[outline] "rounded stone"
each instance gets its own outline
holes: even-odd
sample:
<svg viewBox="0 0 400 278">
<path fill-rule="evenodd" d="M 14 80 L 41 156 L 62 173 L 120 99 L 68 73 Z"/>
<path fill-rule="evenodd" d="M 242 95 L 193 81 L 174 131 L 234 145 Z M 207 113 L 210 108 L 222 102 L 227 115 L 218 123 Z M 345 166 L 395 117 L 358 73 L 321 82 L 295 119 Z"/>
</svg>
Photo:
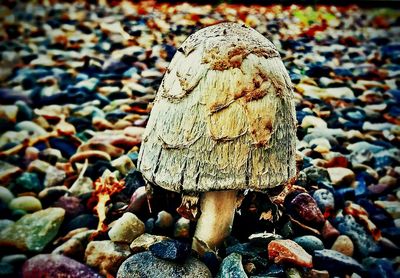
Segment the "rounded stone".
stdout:
<svg viewBox="0 0 400 278">
<path fill-rule="evenodd" d="M 149 251 L 133 255 L 125 261 L 120 267 L 117 274 L 117 278 L 131 278 L 154 277 L 185 278 L 205 278 L 212 277 L 211 273 L 204 263 L 194 257 L 190 257 L 182 263 L 173 262 L 157 258 Z"/>
<path fill-rule="evenodd" d="M 347 256 L 352 257 L 354 252 L 354 245 L 350 238 L 346 235 L 340 235 L 336 240 L 332 246 L 331 249 L 339 252 Z"/>
<path fill-rule="evenodd" d="M 335 201 L 334 196 L 329 190 L 325 189 L 319 189 L 314 192 L 313 197 L 322 213 L 327 214 L 333 213 L 335 208 Z"/>
<path fill-rule="evenodd" d="M 14 198 L 14 196 L 9 189 L 3 186 L 0 186 L 0 201 L 1 201 L 6 204 L 9 204 Z"/>
<path fill-rule="evenodd" d="M 21 196 L 23 197 L 18 197 L 12 200 L 9 204 L 9 208 L 12 210 L 23 210 L 29 212 L 33 212 L 38 211 L 42 209 L 42 205 L 40 201 L 36 198 L 32 196 Z"/>
<path fill-rule="evenodd" d="M 137 216 L 130 212 L 126 212 L 117 220 L 109 231 L 108 234 L 111 240 L 115 242 L 121 242 L 130 243 L 139 236 L 143 234 L 145 230 L 145 225 Z"/>
<path fill-rule="evenodd" d="M 304 235 L 306 236 L 302 236 L 294 238 L 293 241 L 300 245 L 305 251 L 311 254 L 316 250 L 320 250 L 324 249 L 324 245 L 323 243 L 318 237 L 310 235 Z"/>
</svg>

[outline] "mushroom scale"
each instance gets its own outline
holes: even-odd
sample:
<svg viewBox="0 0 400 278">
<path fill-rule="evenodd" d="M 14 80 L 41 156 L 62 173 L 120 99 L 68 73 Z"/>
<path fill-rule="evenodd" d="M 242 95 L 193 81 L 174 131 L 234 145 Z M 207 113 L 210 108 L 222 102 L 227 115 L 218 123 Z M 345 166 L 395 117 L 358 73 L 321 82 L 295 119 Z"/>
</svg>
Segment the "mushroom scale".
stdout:
<svg viewBox="0 0 400 278">
<path fill-rule="evenodd" d="M 261 191 L 283 184 L 296 174 L 295 160 L 296 122 L 291 81 L 278 52 L 272 43 L 256 31 L 243 25 L 234 23 L 222 23 L 202 29 L 189 37 L 178 50 L 172 60 L 159 88 L 148 122 L 140 151 L 138 165 L 145 179 L 168 190 L 185 193 L 214 191 L 219 190 L 238 190 L 249 189 Z"/>
</svg>

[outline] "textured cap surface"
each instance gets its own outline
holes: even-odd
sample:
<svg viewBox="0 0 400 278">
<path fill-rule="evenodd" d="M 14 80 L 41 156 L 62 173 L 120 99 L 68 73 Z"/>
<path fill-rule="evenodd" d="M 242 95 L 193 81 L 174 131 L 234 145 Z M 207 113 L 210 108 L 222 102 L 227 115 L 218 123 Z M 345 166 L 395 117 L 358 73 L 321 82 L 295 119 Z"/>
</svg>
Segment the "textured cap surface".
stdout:
<svg viewBox="0 0 400 278">
<path fill-rule="evenodd" d="M 172 60 L 159 88 L 144 136 L 139 156 L 139 168 L 147 180 L 164 188 L 179 192 L 202 192 L 214 190 L 237 189 L 251 189 L 259 191 L 281 185 L 296 174 L 295 159 L 296 123 L 292 87 L 288 74 L 274 45 L 260 34 L 251 28 L 235 23 L 222 23 L 201 30 L 190 36 L 179 49 Z"/>
</svg>

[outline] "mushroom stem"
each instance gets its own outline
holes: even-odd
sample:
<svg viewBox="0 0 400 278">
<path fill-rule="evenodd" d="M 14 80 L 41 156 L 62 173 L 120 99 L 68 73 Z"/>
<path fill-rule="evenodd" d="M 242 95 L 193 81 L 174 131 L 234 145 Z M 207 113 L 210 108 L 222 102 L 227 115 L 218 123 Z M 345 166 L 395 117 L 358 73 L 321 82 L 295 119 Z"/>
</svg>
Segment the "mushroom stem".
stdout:
<svg viewBox="0 0 400 278">
<path fill-rule="evenodd" d="M 197 224 L 195 233 L 192 245 L 192 249 L 196 251 L 202 256 L 207 251 L 214 251 L 219 247 L 226 237 L 230 234 L 234 217 L 237 200 L 237 190 L 226 190 L 224 191 L 215 191 L 203 193 L 200 204 L 201 214 Z"/>
</svg>

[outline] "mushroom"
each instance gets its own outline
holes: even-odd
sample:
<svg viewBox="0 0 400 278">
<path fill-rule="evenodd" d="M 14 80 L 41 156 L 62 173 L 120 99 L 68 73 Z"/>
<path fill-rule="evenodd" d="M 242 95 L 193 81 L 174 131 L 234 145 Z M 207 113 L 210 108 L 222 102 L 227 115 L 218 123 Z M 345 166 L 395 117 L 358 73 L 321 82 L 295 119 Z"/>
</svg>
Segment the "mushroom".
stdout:
<svg viewBox="0 0 400 278">
<path fill-rule="evenodd" d="M 196 228 L 192 248 L 201 254 L 208 250 L 216 250 L 230 233 L 237 203 L 237 192 L 243 190 L 264 191 L 287 183 L 296 174 L 295 157 L 296 122 L 291 81 L 275 46 L 262 35 L 253 29 L 244 25 L 226 22 L 204 28 L 188 37 L 175 54 L 159 87 L 144 135 L 139 155 L 138 166 L 146 181 L 166 189 L 181 193 L 186 196 L 199 195 L 201 213 Z"/>
</svg>

